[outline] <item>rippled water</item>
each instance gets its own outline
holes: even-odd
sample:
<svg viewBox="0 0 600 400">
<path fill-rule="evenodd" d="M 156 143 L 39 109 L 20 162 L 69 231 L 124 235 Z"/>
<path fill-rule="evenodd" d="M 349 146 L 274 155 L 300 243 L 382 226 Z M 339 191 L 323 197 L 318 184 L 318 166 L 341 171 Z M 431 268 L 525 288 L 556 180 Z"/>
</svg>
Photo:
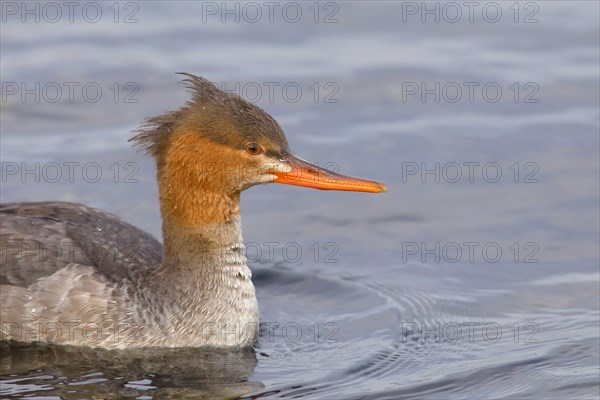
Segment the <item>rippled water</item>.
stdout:
<svg viewBox="0 0 600 400">
<path fill-rule="evenodd" d="M 123 396 L 146 398 L 182 397 L 323 398 L 599 398 L 599 281 L 599 10 L 597 2 L 519 2 L 517 16 L 513 2 L 480 3 L 489 13 L 484 18 L 477 8 L 470 23 L 466 6 L 460 2 L 461 20 L 441 3 L 428 2 L 430 8 L 440 7 L 439 23 L 422 11 L 420 2 L 333 2 L 321 4 L 316 24 L 314 3 L 301 3 L 302 18 L 295 24 L 275 12 L 272 24 L 262 2 L 263 17 L 253 24 L 251 10 L 222 24 L 220 3 L 180 2 L 119 3 L 118 24 L 108 3 L 102 3 L 103 15 L 95 24 L 75 13 L 75 21 L 35 22 L 4 8 L 1 29 L 3 99 L 1 110 L 2 201 L 64 200 L 81 202 L 114 212 L 159 237 L 160 227 L 153 164 L 125 142 L 141 119 L 181 105 L 187 96 L 173 72 L 191 71 L 252 97 L 263 90 L 256 102 L 281 121 L 292 147 L 301 156 L 347 173 L 385 181 L 390 191 L 383 195 L 321 192 L 277 185 L 252 188 L 242 196 L 244 235 L 261 309 L 262 333 L 254 350 L 222 351 L 196 349 L 111 352 L 81 348 L 1 345 L 1 395 L 73 398 Z M 6 83 L 35 87 L 35 82 L 100 86 L 104 94 L 94 103 L 77 91 L 70 103 L 66 92 L 54 103 L 52 92 L 22 97 Z M 66 173 L 53 183 L 42 171 L 53 162 L 97 163 L 104 175 L 96 181 L 77 168 L 71 183 Z M 267 86 L 301 88 L 301 96 L 276 90 L 270 100 Z M 22 170 L 38 164 L 40 172 L 21 175 Z M 500 21 L 493 23 L 495 7 L 502 11 Z M 420 86 L 434 91 L 421 98 Z M 503 94 L 496 100 L 492 91 L 499 87 Z M 468 85 L 477 89 L 469 100 Z M 139 22 L 121 23 L 128 16 Z M 463 94 L 455 101 L 457 85 Z"/>
</svg>

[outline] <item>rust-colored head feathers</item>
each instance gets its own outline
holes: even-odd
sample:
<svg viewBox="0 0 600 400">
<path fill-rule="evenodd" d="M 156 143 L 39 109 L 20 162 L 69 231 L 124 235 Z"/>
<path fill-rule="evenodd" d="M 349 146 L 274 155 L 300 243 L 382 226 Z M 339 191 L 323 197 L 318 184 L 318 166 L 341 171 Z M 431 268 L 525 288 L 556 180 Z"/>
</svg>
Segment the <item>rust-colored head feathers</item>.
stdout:
<svg viewBox="0 0 600 400">
<path fill-rule="evenodd" d="M 161 155 L 166 153 L 168 145 L 174 141 L 173 135 L 180 133 L 195 133 L 210 141 L 238 150 L 243 150 L 250 143 L 257 143 L 264 147 L 266 153 L 275 156 L 281 156 L 289 152 L 287 140 L 279 124 L 266 112 L 235 94 L 225 92 L 209 81 L 204 78 L 187 73 L 180 73 L 188 78 L 182 80 L 192 92 L 192 98 L 181 108 L 156 117 L 148 118 L 137 131 L 137 135 L 130 139 L 149 154 L 159 159 Z"/>
<path fill-rule="evenodd" d="M 279 124 L 265 111 L 234 94 L 224 92 L 206 79 L 189 74 L 183 73 L 188 88 L 192 90 L 192 97 L 182 108 L 157 117 L 147 119 L 131 140 L 156 159 L 161 204 L 169 210 L 193 209 L 201 207 L 195 203 L 211 194 L 237 197 L 241 191 L 261 183 L 275 182 L 327 190 L 374 192 L 386 191 L 384 184 L 336 174 L 294 157 L 290 150 L 285 136 Z"/>
</svg>

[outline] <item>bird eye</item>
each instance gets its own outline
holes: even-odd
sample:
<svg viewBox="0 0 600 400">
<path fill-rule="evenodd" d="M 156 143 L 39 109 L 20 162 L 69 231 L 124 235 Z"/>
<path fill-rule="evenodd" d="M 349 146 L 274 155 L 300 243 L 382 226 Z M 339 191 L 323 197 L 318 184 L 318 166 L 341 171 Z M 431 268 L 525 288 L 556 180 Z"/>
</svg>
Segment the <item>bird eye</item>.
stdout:
<svg viewBox="0 0 600 400">
<path fill-rule="evenodd" d="M 263 150 L 262 149 L 258 144 L 254 143 L 250 143 L 246 145 L 245 149 L 248 154 L 252 155 L 256 155 L 261 154 Z"/>
</svg>

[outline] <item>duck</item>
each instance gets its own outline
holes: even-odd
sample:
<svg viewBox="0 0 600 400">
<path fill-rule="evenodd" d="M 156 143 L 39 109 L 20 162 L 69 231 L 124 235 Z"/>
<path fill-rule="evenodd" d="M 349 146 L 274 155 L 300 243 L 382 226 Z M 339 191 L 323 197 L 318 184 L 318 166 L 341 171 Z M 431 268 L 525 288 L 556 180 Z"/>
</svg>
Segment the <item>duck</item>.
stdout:
<svg viewBox="0 0 600 400">
<path fill-rule="evenodd" d="M 162 244 L 151 235 L 108 212 L 72 202 L 36 202 L 0 204 L 0 242 L 2 253 L 0 264 L 0 340 L 12 343 L 42 343 L 114 349 L 154 347 L 245 347 L 254 345 L 259 333 L 259 310 L 251 271 L 247 265 L 241 231 L 240 210 L 240 193 L 253 186 L 272 182 L 316 189 L 378 193 L 387 191 L 384 183 L 338 174 L 303 160 L 292 153 L 282 128 L 267 112 L 237 95 L 223 91 L 207 79 L 185 72 L 182 80 L 192 96 L 181 108 L 144 121 L 129 141 L 155 160 L 162 228 Z"/>
</svg>

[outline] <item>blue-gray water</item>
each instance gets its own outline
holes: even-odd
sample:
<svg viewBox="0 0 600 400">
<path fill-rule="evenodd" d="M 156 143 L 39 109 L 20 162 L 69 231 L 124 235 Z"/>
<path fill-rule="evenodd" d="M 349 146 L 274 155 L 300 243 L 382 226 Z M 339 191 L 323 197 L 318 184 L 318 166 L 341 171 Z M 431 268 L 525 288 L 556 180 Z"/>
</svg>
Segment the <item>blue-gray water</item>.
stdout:
<svg viewBox="0 0 600 400">
<path fill-rule="evenodd" d="M 160 226 L 153 163 L 129 147 L 127 140 L 142 119 L 180 106 L 189 97 L 175 72 L 187 70 L 254 99 L 281 123 L 296 154 L 344 172 L 387 182 L 387 194 L 337 193 L 274 185 L 254 187 L 241 198 L 244 233 L 261 309 L 262 334 L 253 351 L 170 351 L 106 352 L 79 348 L 1 347 L 2 397 L 65 398 L 130 396 L 142 398 L 189 397 L 318 398 L 599 398 L 599 297 L 599 5 L 593 1 L 444 3 L 432 2 L 227 3 L 159 2 L 77 3 L 71 16 L 63 3 L 28 3 L 34 14 L 27 13 L 22 2 L 3 2 L 1 30 L 1 113 L 2 201 L 72 200 L 110 211 L 160 237 Z"/>
</svg>

